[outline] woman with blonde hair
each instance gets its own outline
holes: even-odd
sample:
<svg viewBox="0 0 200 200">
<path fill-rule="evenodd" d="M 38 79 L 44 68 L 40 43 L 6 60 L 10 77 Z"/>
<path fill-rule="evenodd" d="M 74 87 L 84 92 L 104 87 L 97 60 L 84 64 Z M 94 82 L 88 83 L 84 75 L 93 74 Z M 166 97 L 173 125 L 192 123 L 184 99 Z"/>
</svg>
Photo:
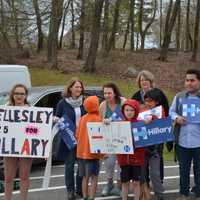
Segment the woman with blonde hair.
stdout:
<svg viewBox="0 0 200 200">
<path fill-rule="evenodd" d="M 12 196 L 13 187 L 14 183 L 14 179 L 16 175 L 17 168 L 19 168 L 20 188 L 20 199 L 23 200 L 27 200 L 28 198 L 29 178 L 30 171 L 32 163 L 32 159 L 30 158 L 16 157 L 4 157 L 4 163 L 5 189 L 5 200 L 11 200 Z M 9 101 L 8 105 L 11 106 L 20 106 L 25 107 L 29 106 L 27 101 L 28 91 L 26 87 L 22 84 L 16 84 L 12 89 L 9 97 Z"/>
</svg>

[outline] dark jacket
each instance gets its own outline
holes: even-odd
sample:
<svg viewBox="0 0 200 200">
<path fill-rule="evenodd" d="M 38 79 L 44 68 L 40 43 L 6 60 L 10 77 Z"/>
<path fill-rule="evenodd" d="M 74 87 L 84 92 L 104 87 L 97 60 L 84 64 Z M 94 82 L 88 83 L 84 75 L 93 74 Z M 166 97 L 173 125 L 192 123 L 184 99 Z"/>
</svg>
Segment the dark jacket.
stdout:
<svg viewBox="0 0 200 200">
<path fill-rule="evenodd" d="M 162 105 L 164 109 L 165 115 L 167 117 L 169 113 L 169 105 L 168 100 L 166 96 L 162 91 L 163 90 L 161 90 L 157 88 L 153 88 L 159 91 L 160 95 L 159 105 Z M 135 93 L 134 94 L 132 97 L 132 99 L 134 99 L 140 102 L 140 104 L 144 104 L 144 100 L 143 95 L 140 89 L 139 91 L 138 91 Z"/>
<path fill-rule="evenodd" d="M 69 117 L 72 122 L 76 123 L 76 118 L 74 109 L 69 103 L 68 104 L 64 98 L 60 100 L 57 105 L 56 113 L 55 115 L 60 118 L 61 117 L 65 114 Z M 57 156 L 59 160 L 65 160 L 67 153 L 69 150 L 63 140 L 60 137 L 60 142 L 58 150 Z M 84 109 L 83 105 L 80 106 L 81 112 L 81 116 L 82 116 L 86 113 Z"/>
</svg>

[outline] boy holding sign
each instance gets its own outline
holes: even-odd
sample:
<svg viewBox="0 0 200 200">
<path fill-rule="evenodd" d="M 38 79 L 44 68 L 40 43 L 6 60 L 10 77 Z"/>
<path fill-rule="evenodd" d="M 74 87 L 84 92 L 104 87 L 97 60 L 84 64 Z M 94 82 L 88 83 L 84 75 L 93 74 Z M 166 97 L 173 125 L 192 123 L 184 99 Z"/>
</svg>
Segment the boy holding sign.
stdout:
<svg viewBox="0 0 200 200">
<path fill-rule="evenodd" d="M 82 178 L 83 176 L 82 185 L 83 199 L 86 200 L 93 200 L 95 197 L 97 185 L 97 181 L 99 172 L 100 164 L 99 165 L 100 154 L 94 154 L 90 153 L 90 147 L 87 129 L 87 123 L 90 122 L 101 122 L 101 118 L 99 114 L 99 102 L 97 97 L 95 96 L 89 96 L 84 102 L 84 107 L 87 112 L 80 120 L 78 129 L 76 134 L 77 140 L 77 155 L 79 167 L 79 173 Z M 89 188 L 88 190 L 89 184 L 89 179 L 91 179 L 91 186 L 90 195 L 89 192 Z"/>
<path fill-rule="evenodd" d="M 128 154 L 118 155 L 118 162 L 121 168 L 121 172 L 120 177 L 121 175 L 122 191 L 122 198 L 123 200 L 127 200 L 128 196 L 128 194 L 129 182 L 132 180 L 133 187 L 134 191 L 134 200 L 139 200 L 140 196 L 140 186 L 141 172 L 141 168 L 144 164 L 144 160 L 145 152 L 144 148 L 137 148 L 134 150 L 134 154 Z M 139 103 L 135 100 L 128 100 L 126 101 L 125 101 L 121 109 L 125 119 L 128 121 L 133 122 L 137 122 L 137 118 L 139 113 Z"/>
</svg>

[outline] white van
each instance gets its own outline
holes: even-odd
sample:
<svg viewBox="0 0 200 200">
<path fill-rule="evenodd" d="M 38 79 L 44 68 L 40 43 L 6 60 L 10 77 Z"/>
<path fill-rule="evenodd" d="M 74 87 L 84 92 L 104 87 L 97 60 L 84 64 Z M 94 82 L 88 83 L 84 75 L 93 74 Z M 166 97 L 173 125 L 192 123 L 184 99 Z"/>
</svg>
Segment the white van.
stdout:
<svg viewBox="0 0 200 200">
<path fill-rule="evenodd" d="M 20 84 L 24 84 L 27 88 L 30 88 L 31 86 L 31 80 L 29 71 L 27 66 L 21 65 L 0 65 L 0 93 L 3 92 L 10 92 L 10 91 L 14 85 L 20 83 Z"/>
</svg>

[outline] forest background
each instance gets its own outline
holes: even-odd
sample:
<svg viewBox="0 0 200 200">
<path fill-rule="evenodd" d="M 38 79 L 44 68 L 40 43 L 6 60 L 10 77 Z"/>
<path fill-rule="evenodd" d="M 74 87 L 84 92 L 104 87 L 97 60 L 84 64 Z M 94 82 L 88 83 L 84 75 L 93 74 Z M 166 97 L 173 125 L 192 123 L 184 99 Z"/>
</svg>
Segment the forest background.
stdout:
<svg viewBox="0 0 200 200">
<path fill-rule="evenodd" d="M 122 79 L 127 83 L 133 83 L 138 72 L 143 69 L 149 70 L 155 75 L 157 86 L 163 89 L 174 93 L 183 88 L 183 84 L 185 71 L 189 68 L 200 68 L 199 53 L 200 38 L 199 31 L 200 5 L 200 0 L 0 0 L 0 64 L 24 64 L 30 67 L 37 75 L 35 85 L 50 84 L 60 84 L 60 72 L 69 76 L 80 75 L 84 80 L 91 76 L 96 77 L 102 76 L 108 78 L 105 80 L 115 80 Z M 53 82 L 49 79 L 51 72 L 58 75 L 57 83 Z M 43 74 L 41 79 L 38 77 Z"/>
</svg>

